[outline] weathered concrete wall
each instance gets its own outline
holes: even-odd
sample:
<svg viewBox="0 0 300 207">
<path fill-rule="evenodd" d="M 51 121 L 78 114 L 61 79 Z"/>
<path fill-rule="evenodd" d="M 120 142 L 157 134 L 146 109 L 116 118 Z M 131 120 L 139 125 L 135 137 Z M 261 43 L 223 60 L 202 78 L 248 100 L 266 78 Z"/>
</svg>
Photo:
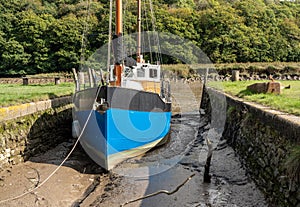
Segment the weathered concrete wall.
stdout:
<svg viewBox="0 0 300 207">
<path fill-rule="evenodd" d="M 70 97 L 61 98 L 33 103 L 24 104 L 17 106 L 13 106 L 0 109 L 0 171 L 7 167 L 24 161 L 35 154 L 43 152 L 56 145 L 64 141 L 66 138 L 71 136 L 72 106 Z"/>
<path fill-rule="evenodd" d="M 71 103 L 71 97 L 67 96 L 68 97 L 62 97 L 54 99 L 42 101 L 34 102 L 27 103 L 14 106 L 12 106 L 4 107 L 0 108 L 0 123 L 4 121 L 10 120 L 27 115 L 46 110 L 52 108 L 56 108 Z"/>
<path fill-rule="evenodd" d="M 286 168 L 286 161 L 290 154 L 293 147 L 300 144 L 300 118 L 295 116 L 291 116 L 256 104 L 244 102 L 241 100 L 208 88 L 203 92 L 201 107 L 212 116 L 212 112 L 216 106 L 213 102 L 218 102 L 225 99 L 219 98 L 225 96 L 226 104 L 226 119 L 223 133 L 223 137 L 235 150 L 259 188 L 263 191 L 273 206 L 300 207 L 300 184 L 290 178 L 287 173 Z M 224 106 L 224 102 L 217 105 Z M 222 110 L 221 106 L 216 111 Z"/>
</svg>

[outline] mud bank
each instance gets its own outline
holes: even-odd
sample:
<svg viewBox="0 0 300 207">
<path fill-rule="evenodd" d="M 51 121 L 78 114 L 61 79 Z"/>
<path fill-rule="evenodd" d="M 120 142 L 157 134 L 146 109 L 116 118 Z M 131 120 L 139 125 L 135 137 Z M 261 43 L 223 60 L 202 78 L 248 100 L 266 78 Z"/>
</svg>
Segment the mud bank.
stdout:
<svg viewBox="0 0 300 207">
<path fill-rule="evenodd" d="M 24 163 L 12 166 L 0 173 L 0 206 L 23 206 L 27 207 L 36 206 L 73 206 L 89 206 L 118 207 L 126 202 L 163 190 L 172 191 L 191 175 L 195 175 L 177 191 L 170 195 L 160 194 L 131 203 L 125 206 L 132 207 L 138 206 L 145 207 L 159 206 L 166 207 L 170 206 L 180 207 L 184 206 L 201 207 L 209 206 L 220 207 L 229 206 L 254 207 L 259 206 L 264 207 L 268 206 L 261 192 L 256 188 L 255 184 L 247 174 L 232 148 L 227 145 L 226 141 L 221 140 L 221 134 L 207 118 L 199 114 L 199 107 L 201 90 L 200 85 L 191 85 L 175 83 L 177 88 L 172 94 L 177 106 L 172 121 L 170 137 L 170 141 L 164 145 L 149 152 L 144 155 L 130 159 L 120 164 L 110 172 L 106 172 L 92 161 L 88 157 L 78 144 L 71 156 L 48 181 L 44 183 L 47 178 L 60 164 L 73 147 L 75 140 L 71 139 L 69 134 L 65 134 L 65 141 L 45 153 L 37 154 Z M 203 183 L 203 174 L 207 153 L 206 136 L 211 139 L 214 149 L 210 171 L 211 183 Z M 41 187 L 21 197 L 15 198 L 33 188 L 44 182 Z"/>
<path fill-rule="evenodd" d="M 75 141 L 71 140 L 68 142 L 63 142 L 56 147 L 42 154 L 33 157 L 24 163 L 12 166 L 4 171 L 0 172 L 0 206 L 71 206 L 80 202 L 85 197 L 88 192 L 93 190 L 97 185 L 103 185 L 107 182 L 111 182 L 109 174 L 105 173 L 103 169 L 98 166 L 85 155 L 84 151 L 78 146 L 75 150 L 72 155 L 62 167 L 44 184 L 39 188 L 29 193 L 25 193 L 33 189 L 47 179 L 50 174 L 54 171 L 63 160 L 72 147 Z M 22 197 L 18 198 L 19 195 L 23 195 Z"/>
<path fill-rule="evenodd" d="M 202 119 L 196 111 L 192 113 L 186 113 L 173 117 L 170 141 L 165 145 L 142 156 L 130 159 L 122 163 L 111 172 L 106 172 L 90 160 L 78 145 L 70 158 L 43 186 L 29 194 L 18 199 L 0 203 L 1 206 L 104 206 L 118 207 L 126 202 L 160 190 L 172 191 L 191 175 L 196 175 L 175 193 L 171 195 L 161 194 L 126 205 L 130 207 L 137 206 L 149 207 L 153 206 L 215 206 L 241 206 L 245 207 L 258 206 L 267 206 L 262 194 L 247 175 L 234 151 L 224 141 L 220 141 L 220 135 L 212 129 L 206 119 Z M 33 157 L 28 161 L 10 168 L 0 174 L 1 181 L 0 186 L 1 192 L 0 196 L 1 200 L 13 197 L 23 193 L 41 183 L 60 163 L 74 144 L 70 141 L 61 144 L 46 153 Z M 204 141 L 205 136 L 209 136 L 215 148 L 213 155 L 211 170 L 211 183 L 203 183 L 203 174 L 207 151 L 207 147 Z"/>
<path fill-rule="evenodd" d="M 171 191 L 175 189 L 187 178 L 193 174 L 196 175 L 187 183 L 183 186 L 175 193 L 171 195 L 162 194 L 125 205 L 130 207 L 139 206 L 149 207 L 160 206 L 173 206 L 177 207 L 186 206 L 249 206 L 267 206 L 262 194 L 259 190 L 257 190 L 254 183 L 247 176 L 232 148 L 228 147 L 226 143 L 219 140 L 219 136 L 214 130 L 210 130 L 210 125 L 204 120 L 200 121 L 199 113 L 189 113 L 173 119 L 171 141 L 165 146 L 146 154 L 142 158 L 128 160 L 113 171 L 122 178 L 120 185 L 112 190 L 113 197 L 98 202 L 88 203 L 82 203 L 86 206 L 119 206 L 131 200 L 163 190 Z M 203 175 L 207 152 L 207 147 L 204 141 L 205 136 L 209 136 L 215 149 L 213 156 L 211 170 L 211 183 L 203 183 Z M 98 196 L 94 194 L 90 196 L 95 198 Z M 91 199 L 96 201 L 98 199 Z"/>
</svg>

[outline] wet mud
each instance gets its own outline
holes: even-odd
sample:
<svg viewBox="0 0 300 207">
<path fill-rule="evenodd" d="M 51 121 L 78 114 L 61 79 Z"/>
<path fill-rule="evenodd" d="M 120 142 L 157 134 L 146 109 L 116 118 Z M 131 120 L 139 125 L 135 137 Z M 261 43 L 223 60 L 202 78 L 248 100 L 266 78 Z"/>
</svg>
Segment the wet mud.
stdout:
<svg viewBox="0 0 300 207">
<path fill-rule="evenodd" d="M 248 177 L 246 172 L 241 165 L 238 158 L 232 149 L 227 145 L 225 141 L 220 141 L 220 135 L 210 129 L 210 127 L 204 119 L 201 123 L 199 113 L 189 113 L 173 119 L 170 142 L 163 146 L 150 152 L 139 158 L 130 159 L 115 168 L 113 172 L 116 176 L 120 178 L 120 183 L 112 189 L 110 198 L 101 200 L 97 199 L 92 199 L 93 203 L 85 202 L 83 206 L 120 206 L 126 202 L 152 194 L 161 190 L 165 190 L 170 192 L 177 188 L 185 179 L 194 174 L 190 181 L 185 184 L 176 192 L 170 195 L 160 194 L 131 203 L 125 206 L 131 207 L 140 206 L 146 207 L 165 206 L 188 206 L 213 206 L 217 207 L 226 206 L 230 207 L 239 206 L 244 207 L 259 206 L 263 207 L 268 206 L 262 194 L 256 187 L 252 180 Z M 203 180 L 204 167 L 207 154 L 207 147 L 204 138 L 210 136 L 215 149 L 213 153 L 211 169 L 211 183 L 204 183 Z M 99 195 L 91 194 L 91 197 L 99 198 Z"/>
<path fill-rule="evenodd" d="M 183 102 L 187 99 L 177 98 L 178 109 L 184 105 L 188 107 L 184 110 L 173 115 L 169 141 L 165 144 L 141 156 L 129 159 L 121 163 L 108 173 L 91 160 L 78 144 L 71 156 L 48 181 L 44 183 L 45 179 L 59 166 L 74 145 L 75 140 L 70 139 L 45 153 L 33 157 L 28 161 L 0 172 L 0 206 L 22 206 L 26 207 L 39 206 L 90 206 L 117 207 L 121 206 L 132 207 L 204 207 L 208 206 L 217 207 L 268 207 L 262 193 L 257 188 L 241 164 L 238 157 L 233 150 L 210 125 L 205 117 L 199 115 L 199 96 L 195 96 L 195 102 Z M 210 167 L 211 183 L 203 183 L 204 167 L 208 149 L 205 138 L 210 138 L 214 149 Z M 131 201 L 160 191 L 175 192 L 169 195 L 165 193 L 158 193 L 154 196 L 126 204 Z M 43 183 L 41 187 L 29 193 L 25 193 L 39 185 Z M 184 181 L 191 176 L 190 180 L 181 186 Z M 177 89 L 178 96 L 182 93 Z M 175 100 L 177 95 L 173 92 Z"/>
<path fill-rule="evenodd" d="M 146 207 L 157 206 L 217 206 L 241 206 L 245 207 L 256 206 L 268 206 L 262 194 L 247 175 L 234 151 L 224 141 L 220 140 L 220 135 L 209 126 L 206 119 L 201 119 L 199 113 L 185 113 L 173 117 L 169 142 L 149 152 L 142 156 L 130 159 L 122 163 L 109 173 L 105 171 L 90 160 L 79 144 L 67 162 L 42 186 L 38 189 L 18 199 L 0 203 L 0 206 L 104 206 L 117 207 L 127 202 L 161 190 L 172 191 L 191 175 L 196 174 L 176 192 L 170 195 L 161 194 L 125 205 L 129 207 L 138 206 Z M 1 200 L 17 196 L 39 185 L 59 165 L 72 147 L 75 141 L 71 140 L 60 145 L 44 154 L 34 157 L 29 161 L 6 170 L 0 174 Z M 206 136 L 209 136 L 215 149 L 213 153 L 210 172 L 211 176 L 211 183 L 203 183 L 204 167 L 207 154 Z"/>
</svg>

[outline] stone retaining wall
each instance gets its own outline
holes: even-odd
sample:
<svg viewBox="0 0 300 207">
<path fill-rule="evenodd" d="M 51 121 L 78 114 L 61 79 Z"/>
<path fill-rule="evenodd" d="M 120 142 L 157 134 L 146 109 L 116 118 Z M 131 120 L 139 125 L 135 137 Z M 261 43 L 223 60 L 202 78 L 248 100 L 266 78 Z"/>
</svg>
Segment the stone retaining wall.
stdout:
<svg viewBox="0 0 300 207">
<path fill-rule="evenodd" d="M 70 104 L 71 98 L 69 97 L 60 98 L 32 103 L 24 104 L 17 106 L 12 106 L 4 108 L 0 108 L 0 171 L 11 165 L 25 161 L 32 156 L 38 153 L 44 152 L 49 149 L 64 141 L 67 137 L 71 137 L 72 108 L 72 104 Z"/>
<path fill-rule="evenodd" d="M 28 80 L 28 84 L 42 84 L 53 83 L 55 82 L 55 78 L 30 78 L 29 76 Z M 23 82 L 23 78 L 0 78 L 0 84 L 22 84 Z M 73 82 L 75 81 L 71 78 L 64 78 L 60 77 L 60 82 Z"/>
<path fill-rule="evenodd" d="M 271 206 L 300 207 L 300 184 L 290 178 L 287 173 L 286 168 L 286 161 L 290 154 L 293 147 L 300 144 L 300 117 L 289 115 L 281 112 L 275 111 L 263 106 L 251 103 L 245 102 L 240 99 L 233 97 L 212 89 L 206 88 L 203 93 L 201 107 L 214 119 L 213 111 L 218 115 L 218 111 L 222 113 L 222 109 L 225 108 L 226 116 L 224 123 L 223 139 L 226 139 L 229 144 L 233 147 L 259 188 L 263 191 L 270 202 Z M 220 100 L 225 100 L 225 104 Z"/>
</svg>

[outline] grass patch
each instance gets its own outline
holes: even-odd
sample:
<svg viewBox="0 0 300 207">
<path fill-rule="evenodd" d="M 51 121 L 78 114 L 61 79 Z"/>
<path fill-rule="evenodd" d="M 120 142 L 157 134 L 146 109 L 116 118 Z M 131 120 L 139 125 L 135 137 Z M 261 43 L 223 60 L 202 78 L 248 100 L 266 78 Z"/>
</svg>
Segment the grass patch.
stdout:
<svg viewBox="0 0 300 207">
<path fill-rule="evenodd" d="M 0 107 L 8 106 L 13 105 L 43 100 L 52 99 L 58 97 L 60 97 L 70 95 L 74 92 L 74 83 L 70 83 L 66 82 L 67 83 L 62 83 L 58 85 L 53 84 L 55 83 L 43 84 L 33 84 L 29 85 L 13 84 L 0 84 Z"/>
<path fill-rule="evenodd" d="M 266 82 L 264 81 L 239 81 L 235 82 L 210 82 L 209 85 L 210 86 L 217 88 L 223 91 L 232 95 L 237 96 L 244 99 L 265 105 L 277 110 L 300 116 L 300 81 L 281 81 L 281 83 L 284 87 L 289 85 L 292 87 L 289 89 L 282 89 L 282 93 L 280 95 L 270 94 L 262 94 L 254 93 L 246 89 L 248 85 L 259 82 Z"/>
</svg>

